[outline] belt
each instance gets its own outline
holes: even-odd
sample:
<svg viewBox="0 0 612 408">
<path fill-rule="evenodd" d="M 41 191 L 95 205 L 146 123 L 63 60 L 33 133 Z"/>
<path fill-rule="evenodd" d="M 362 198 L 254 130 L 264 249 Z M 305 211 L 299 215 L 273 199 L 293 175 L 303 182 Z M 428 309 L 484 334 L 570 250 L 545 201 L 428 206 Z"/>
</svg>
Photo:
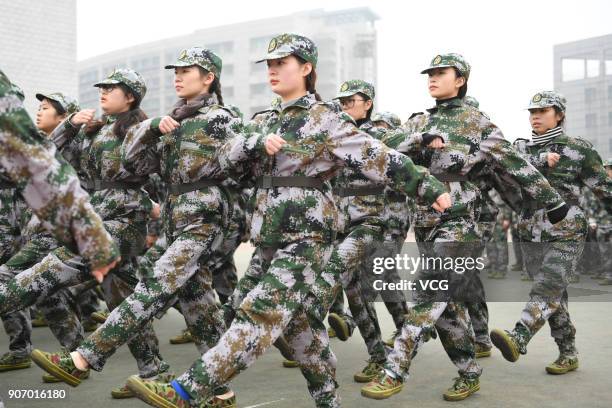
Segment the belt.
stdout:
<svg viewBox="0 0 612 408">
<path fill-rule="evenodd" d="M 15 184 L 13 184 L 10 182 L 2 180 L 0 180 L 0 189 L 11 189 L 16 187 Z"/>
<path fill-rule="evenodd" d="M 570 199 L 564 199 L 565 203 L 569 206 L 576 206 L 580 207 L 580 204 L 578 200 L 574 198 Z"/>
<path fill-rule="evenodd" d="M 265 176 L 261 176 L 257 178 L 256 185 L 259 188 L 268 189 L 276 187 L 292 187 L 313 188 L 318 189 L 322 188 L 324 182 L 320 179 L 315 177 L 301 176 L 289 176 L 285 177 Z"/>
<path fill-rule="evenodd" d="M 346 188 L 342 187 L 334 188 L 333 191 L 334 194 L 341 197 L 354 196 L 380 195 L 384 193 L 385 186 L 378 186 L 374 187 L 364 187 Z"/>
<path fill-rule="evenodd" d="M 196 182 L 190 183 L 179 184 L 167 185 L 167 194 L 178 195 L 183 194 L 194 191 L 199 190 L 206 187 L 219 186 L 223 180 L 203 179 Z"/>
<path fill-rule="evenodd" d="M 469 181 L 469 178 L 466 176 L 458 174 L 442 173 L 438 174 L 431 174 L 435 177 L 440 181 L 443 182 L 460 182 Z"/>
<path fill-rule="evenodd" d="M 81 181 L 81 186 L 85 189 L 91 191 L 98 191 L 108 189 L 132 189 L 137 190 L 141 188 L 143 184 L 138 182 L 109 181 L 95 180 L 90 180 L 86 181 Z"/>
</svg>

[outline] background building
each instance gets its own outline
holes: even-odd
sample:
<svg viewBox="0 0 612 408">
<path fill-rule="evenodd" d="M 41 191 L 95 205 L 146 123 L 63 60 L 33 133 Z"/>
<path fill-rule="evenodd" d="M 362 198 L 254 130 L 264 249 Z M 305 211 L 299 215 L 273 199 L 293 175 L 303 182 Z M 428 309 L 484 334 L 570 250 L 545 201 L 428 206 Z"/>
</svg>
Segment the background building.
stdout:
<svg viewBox="0 0 612 408">
<path fill-rule="evenodd" d="M 2 53 L 0 59 L 0 67 L 9 77 L 14 82 L 22 88 L 26 96 L 25 107 L 32 116 L 39 105 L 34 94 L 38 92 L 60 91 L 76 97 L 77 93 L 76 38 L 76 0 L 37 1 L 35 8 L 30 1 L 0 0 L 0 37 L 2 41 Z"/>
<path fill-rule="evenodd" d="M 569 135 L 581 136 L 592 142 L 604 160 L 612 155 L 612 34 L 554 46 L 554 78 L 555 88 L 567 97 L 568 101 L 567 118 L 567 131 Z"/>
<path fill-rule="evenodd" d="M 143 110 L 151 116 L 166 113 L 176 101 L 173 83 L 173 70 L 163 70 L 164 65 L 174 61 L 182 49 L 197 45 L 207 47 L 218 53 L 223 60 L 222 89 L 225 102 L 237 105 L 248 119 L 254 113 L 268 107 L 273 97 L 267 82 L 266 65 L 253 63 L 266 54 L 270 39 L 279 33 L 290 32 L 306 35 L 317 43 L 319 50 L 318 76 L 317 89 L 324 99 L 334 97 L 341 82 L 347 79 L 358 78 L 376 83 L 377 71 L 377 54 L 375 21 L 377 17 L 368 7 L 343 10 L 327 12 L 321 9 L 295 13 L 285 16 L 199 30 L 187 35 L 134 46 L 98 56 L 79 62 L 79 100 L 83 106 L 94 107 L 98 106 L 98 91 L 91 85 L 118 67 L 130 67 L 141 73 L 147 81 L 148 91 L 142 105 Z"/>
</svg>

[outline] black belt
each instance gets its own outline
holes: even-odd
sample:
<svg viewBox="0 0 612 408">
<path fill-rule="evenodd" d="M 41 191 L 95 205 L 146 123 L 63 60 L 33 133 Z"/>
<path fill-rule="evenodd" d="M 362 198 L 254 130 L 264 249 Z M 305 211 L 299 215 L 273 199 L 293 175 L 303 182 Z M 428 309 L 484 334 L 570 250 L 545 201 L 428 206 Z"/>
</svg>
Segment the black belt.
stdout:
<svg viewBox="0 0 612 408">
<path fill-rule="evenodd" d="M 469 178 L 466 176 L 458 174 L 445 173 L 441 173 L 439 174 L 431 174 L 435 177 L 440 181 L 443 182 L 462 182 L 469 181 Z"/>
<path fill-rule="evenodd" d="M 355 196 L 380 195 L 384 193 L 385 186 L 378 186 L 374 187 L 360 187 L 350 188 L 338 187 L 333 189 L 333 193 L 338 196 L 342 197 Z"/>
<path fill-rule="evenodd" d="M 259 188 L 268 189 L 276 187 L 295 187 L 310 188 L 321 189 L 324 182 L 320 179 L 315 177 L 301 176 L 289 176 L 285 177 L 267 176 L 261 176 L 257 178 L 256 185 Z"/>
<path fill-rule="evenodd" d="M 130 189 L 137 190 L 141 188 L 143 184 L 136 182 L 113 181 L 91 180 L 86 181 L 81 181 L 81 186 L 85 189 L 89 191 L 97 191 L 109 189 Z"/>
<path fill-rule="evenodd" d="M 218 186 L 222 183 L 222 180 L 207 179 L 203 179 L 196 182 L 190 183 L 178 184 L 168 185 L 166 191 L 167 189 L 167 194 L 179 195 L 198 190 L 200 190 L 207 187 Z"/>
<path fill-rule="evenodd" d="M 386 199 L 388 202 L 399 203 L 405 203 L 407 198 L 406 196 L 402 194 L 392 190 L 389 190 L 386 194 Z"/>
<path fill-rule="evenodd" d="M 15 184 L 13 184 L 10 182 L 2 180 L 0 180 L 0 189 L 12 189 L 16 187 Z"/>
<path fill-rule="evenodd" d="M 569 206 L 579 206 L 580 208 L 580 204 L 578 200 L 576 199 L 564 199 L 565 203 Z"/>
</svg>

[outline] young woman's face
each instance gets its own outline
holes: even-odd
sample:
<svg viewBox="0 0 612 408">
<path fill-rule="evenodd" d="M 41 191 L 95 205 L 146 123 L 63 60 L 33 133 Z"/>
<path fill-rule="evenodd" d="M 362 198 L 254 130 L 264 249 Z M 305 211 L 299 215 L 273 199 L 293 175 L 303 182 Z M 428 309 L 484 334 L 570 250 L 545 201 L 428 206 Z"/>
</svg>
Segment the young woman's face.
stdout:
<svg viewBox="0 0 612 408">
<path fill-rule="evenodd" d="M 543 134 L 549 130 L 557 126 L 562 119 L 562 114 L 556 112 L 553 107 L 545 107 L 547 108 L 533 109 L 529 109 L 530 115 L 529 119 L 531 126 L 533 130 L 536 134 Z"/>
<path fill-rule="evenodd" d="M 429 71 L 428 72 L 428 89 L 431 97 L 438 99 L 448 99 L 457 96 L 460 88 L 465 84 L 465 78 L 456 76 L 455 70 L 451 67 L 447 67 L 445 68 L 435 68 Z"/>
<path fill-rule="evenodd" d="M 364 98 L 364 96 L 360 94 L 356 94 L 349 97 L 340 98 L 340 102 L 342 106 L 343 111 L 352 117 L 355 121 L 366 118 L 368 110 L 372 107 L 372 100 Z"/>
<path fill-rule="evenodd" d="M 43 99 L 40 104 L 36 116 L 36 124 L 37 128 L 48 135 L 57 127 L 66 116 L 65 114 L 59 115 L 53 106 L 48 99 Z"/>
<path fill-rule="evenodd" d="M 179 98 L 189 100 L 208 92 L 210 85 L 214 80 L 214 74 L 209 72 L 204 76 L 197 66 L 190 66 L 188 67 L 179 67 L 175 68 L 175 75 L 174 84 L 176 93 Z"/>
<path fill-rule="evenodd" d="M 390 129 L 390 125 L 387 122 L 383 121 L 375 121 L 373 122 L 374 126 L 386 129 Z"/>
<path fill-rule="evenodd" d="M 127 95 L 119 86 L 113 85 L 99 86 L 100 94 L 100 105 L 105 114 L 110 115 L 115 115 L 130 110 L 130 106 L 133 102 L 135 98 L 131 95 Z"/>
<path fill-rule="evenodd" d="M 273 92 L 285 99 L 297 94 L 302 94 L 306 92 L 305 77 L 312 71 L 312 65 L 309 63 L 302 64 L 292 55 L 286 57 L 267 61 L 268 71 L 268 77 L 269 83 Z"/>
</svg>

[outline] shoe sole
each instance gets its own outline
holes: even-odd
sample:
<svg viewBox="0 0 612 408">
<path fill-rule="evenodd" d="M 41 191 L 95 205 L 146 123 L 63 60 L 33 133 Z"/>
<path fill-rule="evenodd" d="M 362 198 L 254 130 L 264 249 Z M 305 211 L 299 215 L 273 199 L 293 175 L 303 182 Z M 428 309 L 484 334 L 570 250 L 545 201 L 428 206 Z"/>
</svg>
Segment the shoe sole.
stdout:
<svg viewBox="0 0 612 408">
<path fill-rule="evenodd" d="M 11 365 L 0 365 L 0 372 L 4 372 L 16 370 L 25 369 L 31 367 L 31 362 L 26 362 L 28 363 L 23 363 Z"/>
<path fill-rule="evenodd" d="M 518 351 L 514 350 L 512 346 L 512 340 L 503 330 L 495 329 L 491 332 L 490 337 L 492 342 L 501 352 L 503 356 L 507 361 L 514 362 L 518 360 L 520 355 Z"/>
<path fill-rule="evenodd" d="M 550 367 L 547 366 L 546 368 L 546 372 L 549 374 L 554 375 L 561 375 L 571 372 L 569 371 L 574 371 L 579 368 L 577 364 L 575 367 L 572 367 L 568 369 L 557 369 Z"/>
<path fill-rule="evenodd" d="M 475 393 L 480 390 L 480 384 L 479 384 L 464 393 L 460 394 L 452 394 L 454 395 L 443 394 L 443 396 L 444 400 L 449 401 L 459 401 L 467 399 L 469 397 Z"/>
<path fill-rule="evenodd" d="M 355 374 L 354 377 L 354 381 L 358 383 L 367 383 L 375 379 L 378 375 L 378 373 L 370 376 L 360 376 L 359 374 Z"/>
<path fill-rule="evenodd" d="M 475 353 L 475 358 L 483 358 L 490 357 L 492 354 L 490 350 L 489 351 L 479 352 Z"/>
<path fill-rule="evenodd" d="M 31 358 L 34 363 L 42 369 L 60 380 L 72 386 L 73 387 L 77 387 L 81 382 L 81 380 L 60 368 L 46 358 L 46 357 L 42 352 L 38 350 L 34 350 L 31 354 Z"/>
<path fill-rule="evenodd" d="M 380 400 L 389 398 L 394 395 L 398 393 L 402 390 L 403 386 L 403 383 L 402 385 L 392 388 L 394 389 L 383 391 L 385 392 L 375 392 L 367 391 L 362 389 L 361 391 L 361 395 L 368 398 Z"/>
<path fill-rule="evenodd" d="M 285 360 L 284 362 L 283 360 L 282 366 L 286 368 L 297 368 L 299 367 L 299 363 L 296 361 Z"/>
<path fill-rule="evenodd" d="M 173 345 L 177 345 L 184 344 L 193 343 L 193 339 L 185 340 L 184 339 L 178 340 L 174 339 L 170 339 L 169 342 L 169 343 Z"/>
<path fill-rule="evenodd" d="M 334 329 L 337 338 L 342 341 L 347 341 L 350 336 L 349 328 L 345 321 L 338 315 L 334 313 L 330 313 L 328 317 L 328 322 L 330 326 Z"/>
<path fill-rule="evenodd" d="M 114 391 L 111 391 L 111 394 L 112 398 L 117 399 L 123 399 L 134 398 L 135 396 L 133 392 L 126 392 L 122 391 L 118 392 Z"/>
<path fill-rule="evenodd" d="M 159 408 L 178 408 L 177 406 L 159 396 L 148 389 L 138 376 L 134 375 L 134 376 L 129 377 L 126 383 L 126 387 L 133 392 L 135 396 L 150 405 Z"/>
<path fill-rule="evenodd" d="M 50 374 L 45 375 L 47 376 L 43 375 L 42 380 L 45 383 L 56 383 L 61 382 L 63 381 Z"/>
</svg>

